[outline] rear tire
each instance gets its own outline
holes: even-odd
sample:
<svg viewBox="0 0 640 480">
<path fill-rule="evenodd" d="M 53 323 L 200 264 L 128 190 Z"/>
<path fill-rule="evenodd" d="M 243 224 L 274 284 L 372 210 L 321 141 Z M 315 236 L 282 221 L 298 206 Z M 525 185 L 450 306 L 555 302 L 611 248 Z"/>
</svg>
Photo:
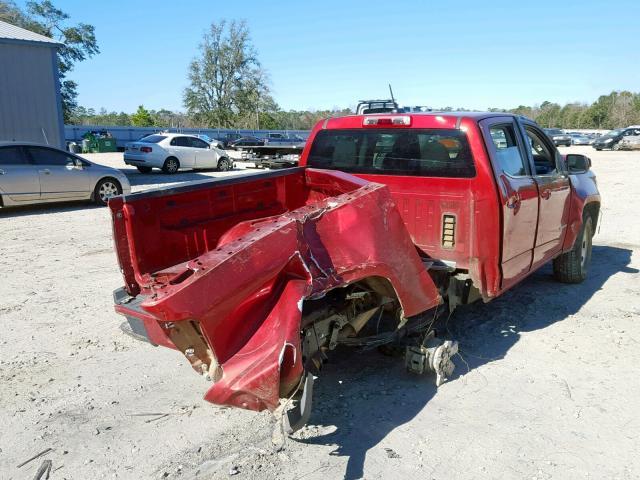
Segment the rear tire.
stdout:
<svg viewBox="0 0 640 480">
<path fill-rule="evenodd" d="M 553 260 L 553 269 L 555 278 L 559 281 L 565 283 L 580 283 L 586 279 L 591 258 L 592 250 L 593 224 L 591 215 L 586 214 L 583 220 L 582 228 L 571 251 L 562 254 Z"/>
<path fill-rule="evenodd" d="M 217 166 L 217 170 L 222 172 L 231 170 L 233 168 L 231 163 L 230 160 L 226 157 L 222 157 L 218 162 Z"/>
<path fill-rule="evenodd" d="M 139 172 L 144 174 L 149 173 L 152 171 L 152 167 L 144 166 L 138 166 L 136 167 Z"/>
<path fill-rule="evenodd" d="M 165 161 L 162 168 L 162 171 L 167 174 L 173 174 L 177 173 L 180 167 L 180 164 L 177 158 L 173 157 L 168 157 Z"/>
<path fill-rule="evenodd" d="M 109 199 L 115 196 L 122 194 L 122 188 L 119 182 L 112 178 L 102 178 L 96 185 L 94 192 L 94 200 L 97 205 L 102 206 L 106 206 Z"/>
</svg>

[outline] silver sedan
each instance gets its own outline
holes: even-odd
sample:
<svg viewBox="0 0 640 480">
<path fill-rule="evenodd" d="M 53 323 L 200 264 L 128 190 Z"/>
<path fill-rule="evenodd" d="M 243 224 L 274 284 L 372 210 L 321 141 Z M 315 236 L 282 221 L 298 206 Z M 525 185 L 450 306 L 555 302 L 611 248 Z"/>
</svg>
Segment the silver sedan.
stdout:
<svg viewBox="0 0 640 480">
<path fill-rule="evenodd" d="M 581 134 L 570 134 L 572 141 L 572 145 L 590 145 L 592 142 L 592 138 L 587 135 Z"/>
<path fill-rule="evenodd" d="M 127 177 L 119 170 L 92 163 L 83 158 L 60 149 L 42 145 L 11 142 L 0 143 L 0 206 L 14 206 L 45 202 L 53 202 L 77 200 L 90 200 L 100 205 L 106 205 L 110 197 L 130 193 L 131 188 Z"/>
</svg>

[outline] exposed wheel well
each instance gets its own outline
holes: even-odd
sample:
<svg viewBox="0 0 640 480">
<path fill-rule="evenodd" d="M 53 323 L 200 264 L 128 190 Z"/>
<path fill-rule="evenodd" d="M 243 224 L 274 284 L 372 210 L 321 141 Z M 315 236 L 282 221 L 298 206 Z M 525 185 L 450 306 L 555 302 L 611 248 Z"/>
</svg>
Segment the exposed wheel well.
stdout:
<svg viewBox="0 0 640 480">
<path fill-rule="evenodd" d="M 321 298 L 304 300 L 302 304 L 302 324 L 303 328 L 336 314 L 343 314 L 350 318 L 363 309 L 382 307 L 387 311 L 392 310 L 402 314 L 401 306 L 396 292 L 391 282 L 383 277 L 374 276 L 363 278 L 348 284 L 327 291 Z M 363 323 L 360 327 L 364 327 Z"/>
<path fill-rule="evenodd" d="M 590 202 L 584 206 L 583 215 L 590 215 L 592 219 L 593 231 L 594 235 L 596 233 L 600 209 L 600 202 Z"/>
</svg>

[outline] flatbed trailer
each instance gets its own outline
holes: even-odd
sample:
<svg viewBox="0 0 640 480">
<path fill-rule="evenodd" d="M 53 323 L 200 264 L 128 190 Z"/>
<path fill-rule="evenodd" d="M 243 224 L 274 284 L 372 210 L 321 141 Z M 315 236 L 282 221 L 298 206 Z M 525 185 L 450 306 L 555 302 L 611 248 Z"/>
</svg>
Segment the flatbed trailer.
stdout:
<svg viewBox="0 0 640 480">
<path fill-rule="evenodd" d="M 297 166 L 305 144 L 288 146 L 282 145 L 272 145 L 245 147 L 238 147 L 241 152 L 241 157 L 243 161 L 253 161 L 256 168 L 268 168 L 272 169 L 281 168 L 288 168 Z"/>
</svg>

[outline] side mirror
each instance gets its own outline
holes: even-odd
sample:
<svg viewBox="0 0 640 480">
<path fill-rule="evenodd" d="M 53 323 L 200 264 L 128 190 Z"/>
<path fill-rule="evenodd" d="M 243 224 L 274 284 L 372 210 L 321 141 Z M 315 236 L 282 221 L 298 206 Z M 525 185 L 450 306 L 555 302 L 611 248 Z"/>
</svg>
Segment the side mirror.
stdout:
<svg viewBox="0 0 640 480">
<path fill-rule="evenodd" d="M 591 162 L 590 158 L 584 155 L 578 154 L 566 154 L 566 163 L 569 173 L 583 173 L 588 171 L 591 166 Z"/>
</svg>

